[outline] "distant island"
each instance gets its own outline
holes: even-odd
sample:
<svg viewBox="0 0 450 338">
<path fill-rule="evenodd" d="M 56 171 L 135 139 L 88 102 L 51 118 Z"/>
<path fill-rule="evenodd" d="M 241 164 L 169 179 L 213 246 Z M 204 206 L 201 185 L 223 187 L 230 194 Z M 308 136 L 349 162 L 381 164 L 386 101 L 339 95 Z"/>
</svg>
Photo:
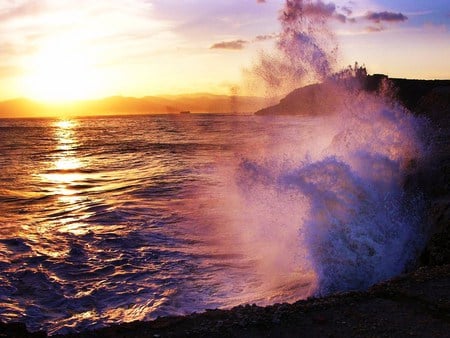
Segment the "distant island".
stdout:
<svg viewBox="0 0 450 338">
<path fill-rule="evenodd" d="M 435 115 L 450 115 L 450 80 L 419 80 L 391 78 L 383 74 L 368 75 L 364 72 L 355 74 L 352 78 L 343 78 L 331 79 L 323 83 L 310 85 L 293 90 L 277 104 L 259 110 L 254 114 L 259 115 L 317 115 L 332 112 L 339 109 L 345 103 L 343 94 L 346 89 L 370 92 L 376 92 L 380 90 L 383 84 L 389 84 L 391 87 L 392 95 L 405 107 L 411 111 L 420 114 L 426 114 L 431 117 Z"/>
</svg>

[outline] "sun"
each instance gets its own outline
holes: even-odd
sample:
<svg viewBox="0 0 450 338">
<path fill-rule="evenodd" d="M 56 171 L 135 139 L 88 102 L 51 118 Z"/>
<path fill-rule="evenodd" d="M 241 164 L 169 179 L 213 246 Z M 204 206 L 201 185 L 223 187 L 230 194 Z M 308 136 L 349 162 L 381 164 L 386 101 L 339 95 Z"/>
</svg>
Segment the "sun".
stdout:
<svg viewBox="0 0 450 338">
<path fill-rule="evenodd" d="M 26 95 L 37 100 L 49 102 L 56 102 L 73 101 L 87 99 L 98 96 L 101 90 L 101 78 L 97 73 L 93 64 L 93 58 L 89 56 L 89 53 L 78 50 L 74 50 L 63 46 L 54 45 L 44 47 L 32 58 L 31 62 L 30 70 L 24 81 L 25 91 Z"/>
</svg>

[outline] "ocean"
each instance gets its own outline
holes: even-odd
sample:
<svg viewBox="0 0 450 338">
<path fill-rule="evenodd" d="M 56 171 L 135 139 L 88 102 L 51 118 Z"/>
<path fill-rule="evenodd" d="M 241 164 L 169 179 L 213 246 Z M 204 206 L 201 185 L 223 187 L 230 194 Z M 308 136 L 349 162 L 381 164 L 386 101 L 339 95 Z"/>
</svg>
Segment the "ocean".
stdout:
<svg viewBox="0 0 450 338">
<path fill-rule="evenodd" d="M 403 271 L 424 245 L 420 192 L 404 192 L 403 182 L 411 163 L 421 159 L 426 150 L 419 136 L 421 122 L 407 112 L 385 108 L 383 103 L 375 101 L 343 114 L 332 117 L 312 117 L 199 114 L 92 117 L 50 119 L 0 119 L 0 320 L 4 322 L 23 321 L 30 330 L 47 330 L 50 334 L 74 332 L 101 327 L 109 324 L 203 311 L 210 308 L 227 308 L 246 303 L 262 305 L 293 301 L 311 296 L 364 288 Z"/>
</svg>

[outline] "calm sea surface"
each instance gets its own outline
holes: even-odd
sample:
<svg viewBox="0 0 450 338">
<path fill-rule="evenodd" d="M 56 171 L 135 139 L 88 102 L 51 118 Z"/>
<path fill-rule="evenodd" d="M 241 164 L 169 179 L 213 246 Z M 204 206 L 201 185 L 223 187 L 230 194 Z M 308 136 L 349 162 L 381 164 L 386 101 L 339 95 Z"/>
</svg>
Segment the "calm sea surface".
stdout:
<svg viewBox="0 0 450 338">
<path fill-rule="evenodd" d="M 222 244 L 217 242 L 217 228 L 227 227 L 220 215 L 220 198 L 211 187 L 228 185 L 227 179 L 218 179 L 218 172 L 273 134 L 282 134 L 290 128 L 301 128 L 302 119 L 274 119 L 250 116 L 199 115 L 181 115 L 83 118 L 75 119 L 0 119 L 0 321 L 24 321 L 30 330 L 44 329 L 54 334 L 97 327 L 110 323 L 155 318 L 162 315 L 183 314 L 208 308 L 228 307 L 247 302 L 262 304 L 298 297 L 299 284 L 265 288 L 257 272 L 252 270 L 252 260 L 245 256 L 245 247 L 230 251 L 234 235 L 221 231 Z M 306 280 L 302 288 L 309 288 Z"/>
</svg>

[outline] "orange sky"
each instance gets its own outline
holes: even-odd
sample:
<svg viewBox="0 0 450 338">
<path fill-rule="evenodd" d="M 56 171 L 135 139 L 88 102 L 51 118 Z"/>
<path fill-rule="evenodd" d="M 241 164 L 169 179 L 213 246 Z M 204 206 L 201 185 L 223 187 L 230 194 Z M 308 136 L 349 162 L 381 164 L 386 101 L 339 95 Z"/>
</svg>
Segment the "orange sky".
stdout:
<svg viewBox="0 0 450 338">
<path fill-rule="evenodd" d="M 188 1 L 170 0 L 12 0 L 0 2 L 0 99 L 27 97 L 47 101 L 58 101 L 104 97 L 115 95 L 138 96 L 195 92 L 205 92 L 229 94 L 232 87 L 241 82 L 243 68 L 251 67 L 260 51 L 273 49 L 280 28 L 277 18 L 285 1 L 279 0 L 192 0 Z M 339 65 L 344 66 L 355 61 L 365 63 L 370 73 L 384 72 L 393 77 L 424 78 L 450 78 L 449 5 L 445 0 L 429 1 L 404 1 L 363 0 L 353 2 L 345 1 L 323 2 L 337 20 L 331 22 L 339 43 Z"/>
</svg>

